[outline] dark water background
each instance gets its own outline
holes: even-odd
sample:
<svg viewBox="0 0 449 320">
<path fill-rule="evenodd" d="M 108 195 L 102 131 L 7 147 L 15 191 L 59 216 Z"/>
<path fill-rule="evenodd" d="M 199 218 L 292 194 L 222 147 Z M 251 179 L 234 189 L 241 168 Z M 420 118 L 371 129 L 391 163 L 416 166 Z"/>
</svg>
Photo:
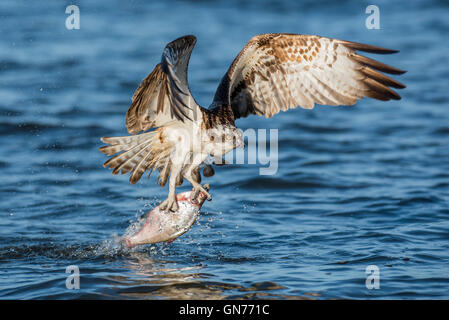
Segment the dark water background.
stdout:
<svg viewBox="0 0 449 320">
<path fill-rule="evenodd" d="M 145 298 L 390 298 L 398 299 L 449 298 L 449 36 L 449 5 L 447 1 L 253 1 L 77 1 L 0 1 L 0 299 Z M 209 105 L 218 82 L 238 52 L 255 33 L 280 32 L 314 34 L 362 42 L 402 50 L 398 55 L 376 57 L 382 61 L 409 71 L 398 79 L 407 85 L 399 102 L 362 101 L 353 108 L 317 107 L 311 111 L 298 109 L 283 113 L 270 120 L 254 117 L 237 121 L 240 128 L 279 128 L 279 170 L 275 176 L 259 176 L 259 165 L 236 165 L 218 168 L 210 180 L 214 200 L 204 205 L 200 220 L 193 229 L 170 245 L 147 246 L 133 251 L 120 250 L 113 242 L 136 218 L 168 193 L 146 178 L 131 187 L 126 176 L 113 176 L 101 166 L 106 157 L 97 151 L 102 136 L 125 135 L 124 115 L 136 86 L 157 63 L 165 43 L 185 34 L 195 34 L 199 40 L 191 58 L 189 80 L 194 97 L 203 105 Z M 380 6 L 381 30 L 365 29 L 365 9 L 370 3 Z M 65 29 L 65 7 L 77 3 L 81 12 L 81 29 Z M 365 267 L 375 264 L 380 270 L 380 290 L 370 290 L 365 287 Z M 80 290 L 66 290 L 66 266 L 79 265 L 81 276 Z"/>
</svg>

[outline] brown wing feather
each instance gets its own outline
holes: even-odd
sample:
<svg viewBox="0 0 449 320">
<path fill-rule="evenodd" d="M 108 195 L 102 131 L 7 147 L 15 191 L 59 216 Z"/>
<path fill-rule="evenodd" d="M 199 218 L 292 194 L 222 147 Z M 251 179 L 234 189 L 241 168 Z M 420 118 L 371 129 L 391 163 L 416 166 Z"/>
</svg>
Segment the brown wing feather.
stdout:
<svg viewBox="0 0 449 320">
<path fill-rule="evenodd" d="M 252 38 L 235 59 L 222 80 L 216 92 L 211 108 L 216 109 L 230 104 L 235 118 L 245 117 L 251 114 L 262 115 L 270 117 L 279 112 L 299 106 L 303 108 L 310 109 L 314 107 L 315 103 L 331 105 L 354 105 L 360 98 L 367 97 L 387 101 L 391 99 L 400 99 L 399 95 L 389 87 L 398 89 L 405 88 L 403 84 L 377 71 L 392 74 L 401 74 L 405 72 L 372 59 L 356 54 L 356 50 L 380 54 L 389 54 L 397 51 L 359 43 L 316 36 L 289 34 L 263 34 Z"/>
<path fill-rule="evenodd" d="M 191 53 L 196 42 L 196 37 L 192 36 L 185 36 L 168 43 L 164 50 L 161 61 L 154 69 L 140 84 L 136 90 L 132 98 L 132 103 L 126 115 L 126 125 L 129 133 L 134 134 L 147 130 L 152 127 L 160 127 L 166 123 L 174 120 L 183 122 L 187 120 L 196 120 L 199 114 L 200 108 L 192 96 L 188 85 L 187 76 L 188 65 Z"/>
</svg>

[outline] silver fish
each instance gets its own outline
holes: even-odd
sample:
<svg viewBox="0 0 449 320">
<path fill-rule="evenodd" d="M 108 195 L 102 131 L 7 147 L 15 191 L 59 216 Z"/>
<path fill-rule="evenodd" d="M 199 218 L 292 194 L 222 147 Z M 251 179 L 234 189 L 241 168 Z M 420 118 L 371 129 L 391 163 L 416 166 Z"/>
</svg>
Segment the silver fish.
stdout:
<svg viewBox="0 0 449 320">
<path fill-rule="evenodd" d="M 142 227 L 134 234 L 130 236 L 126 235 L 121 238 L 122 242 L 126 247 L 131 248 L 137 245 L 150 244 L 161 242 L 171 242 L 189 230 L 194 224 L 198 217 L 200 209 L 207 198 L 207 195 L 200 191 L 196 197 L 193 190 L 187 192 L 179 193 L 176 197 L 179 208 L 176 212 L 161 210 L 158 206 L 148 212 L 143 216 L 145 221 Z M 210 186 L 206 185 L 204 187 L 208 190 Z"/>
</svg>

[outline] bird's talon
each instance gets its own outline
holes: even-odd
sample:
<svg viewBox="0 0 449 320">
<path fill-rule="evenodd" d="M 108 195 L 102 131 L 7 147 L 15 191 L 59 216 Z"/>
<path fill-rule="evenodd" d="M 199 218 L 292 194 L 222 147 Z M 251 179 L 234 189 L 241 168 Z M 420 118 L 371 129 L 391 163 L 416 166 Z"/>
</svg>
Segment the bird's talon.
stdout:
<svg viewBox="0 0 449 320">
<path fill-rule="evenodd" d="M 210 201 L 213 199 L 207 190 L 209 189 L 209 185 L 207 184 L 204 185 L 204 187 L 199 184 L 198 185 L 194 187 L 194 197 L 191 198 L 194 199 L 199 195 L 199 192 L 201 192 L 205 194 L 207 198 L 208 201 Z"/>
<path fill-rule="evenodd" d="M 207 196 L 207 200 L 210 201 L 212 200 L 212 198 L 208 191 L 207 191 L 202 187 L 201 186 L 201 191 Z"/>
<path fill-rule="evenodd" d="M 159 206 L 159 209 L 163 211 L 168 211 L 175 212 L 179 209 L 176 199 L 166 199 L 166 200 L 162 202 Z"/>
<path fill-rule="evenodd" d="M 208 191 L 210 190 L 210 186 L 209 184 L 205 184 L 201 187 L 201 191 L 206 194 L 208 202 L 209 201 L 213 200 L 212 199 L 212 198 Z"/>
<path fill-rule="evenodd" d="M 175 203 L 174 201 L 171 207 L 170 206 L 170 211 L 174 212 L 178 211 L 179 207 L 177 204 L 176 200 Z"/>
<path fill-rule="evenodd" d="M 192 196 L 192 200 L 195 202 L 197 202 L 197 198 L 199 194 L 199 189 L 194 189 Z"/>
</svg>

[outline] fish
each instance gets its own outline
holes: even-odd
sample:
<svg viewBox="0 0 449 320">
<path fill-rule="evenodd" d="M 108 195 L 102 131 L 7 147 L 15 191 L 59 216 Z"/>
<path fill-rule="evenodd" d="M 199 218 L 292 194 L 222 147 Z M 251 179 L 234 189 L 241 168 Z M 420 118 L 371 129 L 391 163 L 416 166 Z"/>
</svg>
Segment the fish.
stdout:
<svg viewBox="0 0 449 320">
<path fill-rule="evenodd" d="M 121 239 L 122 244 L 128 248 L 132 248 L 138 245 L 151 244 L 162 242 L 166 242 L 170 243 L 188 231 L 196 221 L 199 215 L 200 210 L 208 195 L 201 191 L 196 192 L 194 190 L 185 192 L 176 195 L 177 202 L 179 207 L 177 211 L 173 212 L 166 210 L 161 210 L 159 205 L 146 213 L 141 217 L 145 220 L 142 227 L 137 232 L 132 235 L 124 235 Z M 202 186 L 209 191 L 209 185 Z"/>
</svg>

